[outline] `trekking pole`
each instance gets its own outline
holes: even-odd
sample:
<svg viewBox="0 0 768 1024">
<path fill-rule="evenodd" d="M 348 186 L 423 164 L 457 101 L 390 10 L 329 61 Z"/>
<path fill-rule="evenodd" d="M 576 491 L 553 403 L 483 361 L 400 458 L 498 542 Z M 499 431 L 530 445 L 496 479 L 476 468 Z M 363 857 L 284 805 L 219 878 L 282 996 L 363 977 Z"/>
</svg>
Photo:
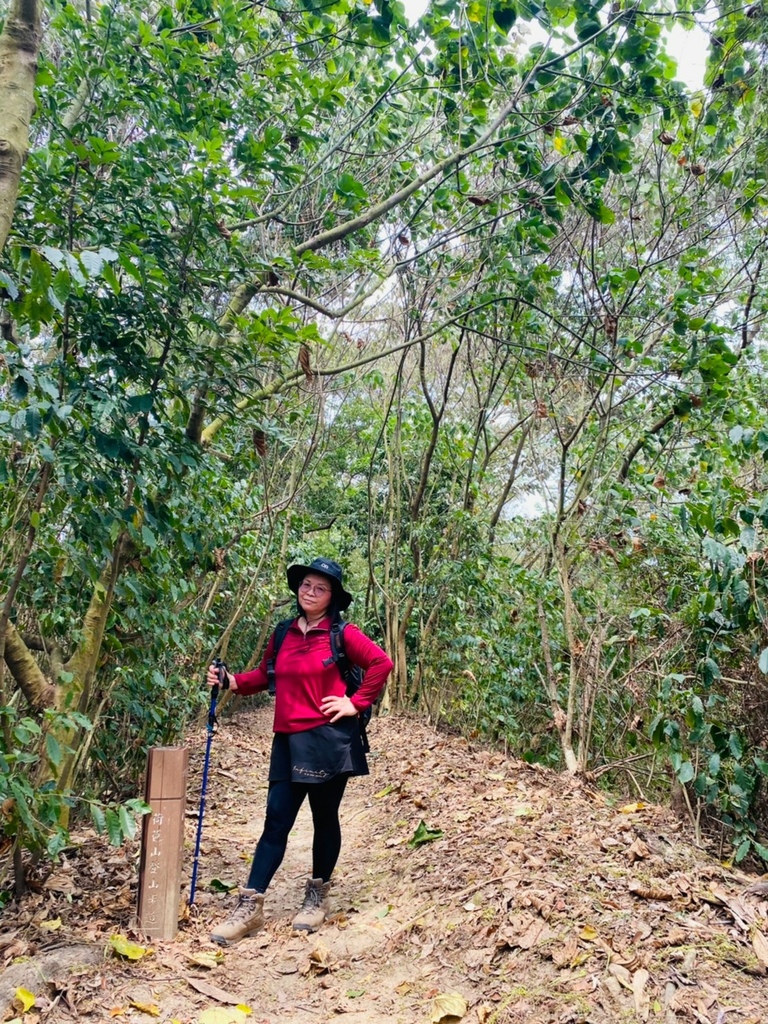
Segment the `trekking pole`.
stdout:
<svg viewBox="0 0 768 1024">
<path fill-rule="evenodd" d="M 217 656 L 213 663 L 218 672 L 219 682 L 211 688 L 211 698 L 207 726 L 207 740 L 201 787 L 195 850 L 193 865 L 189 903 L 190 908 L 194 905 L 198 871 L 203 823 L 205 808 L 211 745 L 216 726 L 216 706 L 220 688 L 228 689 L 229 682 L 225 663 Z"/>
</svg>

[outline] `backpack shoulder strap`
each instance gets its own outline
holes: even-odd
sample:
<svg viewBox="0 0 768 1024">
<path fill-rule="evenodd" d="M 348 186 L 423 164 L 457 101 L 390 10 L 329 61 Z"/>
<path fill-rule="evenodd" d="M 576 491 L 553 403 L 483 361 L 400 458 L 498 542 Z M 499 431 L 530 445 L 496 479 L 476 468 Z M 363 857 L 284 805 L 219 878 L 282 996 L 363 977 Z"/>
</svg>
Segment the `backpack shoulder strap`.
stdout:
<svg viewBox="0 0 768 1024">
<path fill-rule="evenodd" d="M 339 671 L 347 686 L 347 695 L 352 696 L 360 686 L 362 679 L 362 669 L 350 662 L 346 653 L 344 638 L 344 630 L 347 624 L 344 620 L 332 625 L 330 635 L 331 652 L 333 661 L 337 664 Z"/>
<path fill-rule="evenodd" d="M 268 685 L 268 691 L 271 696 L 275 696 L 276 690 L 275 663 L 281 646 L 290 627 L 294 620 L 292 618 L 280 621 L 274 631 L 273 651 L 272 656 L 267 662 L 266 666 Z"/>
<path fill-rule="evenodd" d="M 338 662 L 346 658 L 343 633 L 347 623 L 344 620 L 333 623 L 330 633 L 331 647 L 334 662 Z"/>
</svg>

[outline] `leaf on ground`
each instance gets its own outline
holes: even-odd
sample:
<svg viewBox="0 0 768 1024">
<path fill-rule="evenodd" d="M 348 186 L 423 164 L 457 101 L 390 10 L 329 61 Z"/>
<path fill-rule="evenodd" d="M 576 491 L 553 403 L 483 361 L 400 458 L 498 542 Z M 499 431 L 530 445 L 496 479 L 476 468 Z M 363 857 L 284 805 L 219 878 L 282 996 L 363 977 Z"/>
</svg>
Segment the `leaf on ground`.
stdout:
<svg viewBox="0 0 768 1024">
<path fill-rule="evenodd" d="M 406 981 L 404 981 L 394 988 L 399 995 L 404 996 L 410 993 L 413 987 L 412 984 Z"/>
<path fill-rule="evenodd" d="M 598 933 L 591 925 L 586 925 L 579 934 L 579 937 L 584 940 L 591 942 L 598 938 Z"/>
<path fill-rule="evenodd" d="M 557 937 L 555 932 L 552 931 L 544 920 L 540 919 L 535 919 L 521 936 L 517 939 L 517 946 L 523 950 L 527 950 L 551 941 Z"/>
<path fill-rule="evenodd" d="M 224 893 L 228 893 L 232 892 L 238 888 L 238 883 L 234 881 L 232 882 L 225 881 L 214 877 L 208 884 L 208 888 L 215 892 Z"/>
<path fill-rule="evenodd" d="M 58 917 L 53 919 L 42 921 L 39 926 L 42 931 L 52 932 L 62 928 L 62 923 L 61 918 Z"/>
<path fill-rule="evenodd" d="M 414 848 L 420 845 L 440 839 L 444 836 L 444 832 L 440 829 L 432 829 L 428 827 L 423 819 L 422 819 L 413 835 L 409 841 L 408 846 Z"/>
<path fill-rule="evenodd" d="M 641 801 L 635 802 L 625 805 L 620 808 L 620 813 L 625 814 L 631 814 L 646 809 L 647 805 Z"/>
<path fill-rule="evenodd" d="M 643 860 L 651 857 L 651 851 L 645 842 L 638 837 L 625 852 L 631 864 L 638 860 Z"/>
<path fill-rule="evenodd" d="M 144 1013 L 154 1017 L 158 1017 L 161 1016 L 161 1010 L 156 1004 L 137 1002 L 139 1001 L 130 1000 L 130 1006 Z"/>
<path fill-rule="evenodd" d="M 752 943 L 753 949 L 757 958 L 764 967 L 768 967 L 768 939 L 762 931 L 755 927 L 752 932 Z"/>
<path fill-rule="evenodd" d="M 633 990 L 632 976 L 629 970 L 625 967 L 619 964 L 611 963 L 608 968 L 609 973 L 615 978 L 622 987 L 630 991 Z"/>
<path fill-rule="evenodd" d="M 332 967 L 332 962 L 331 951 L 322 942 L 318 942 L 309 955 L 309 969 L 316 974 L 321 974 L 330 971 Z"/>
<path fill-rule="evenodd" d="M 571 935 L 564 943 L 552 949 L 551 956 L 553 963 L 559 968 L 571 966 L 578 953 L 578 944 L 575 936 Z"/>
<path fill-rule="evenodd" d="M 230 1008 L 211 1008 L 204 1011 L 198 1018 L 198 1024 L 246 1024 L 247 1020 L 247 1015 L 236 1007 Z"/>
<path fill-rule="evenodd" d="M 641 1021 L 647 1021 L 650 1014 L 650 998 L 645 989 L 650 977 L 648 972 L 644 969 L 638 969 L 632 977 L 632 990 L 634 999 L 635 1011 Z"/>
<path fill-rule="evenodd" d="M 234 1007 L 243 1002 L 240 996 L 236 996 L 218 987 L 196 978 L 185 976 L 185 979 L 191 987 L 202 994 L 218 1001 Z"/>
<path fill-rule="evenodd" d="M 33 993 L 24 988 L 20 987 L 16 989 L 13 1001 L 13 1008 L 20 1010 L 23 1014 L 28 1012 L 35 1004 L 36 1000 Z"/>
<path fill-rule="evenodd" d="M 642 899 L 660 901 L 668 901 L 674 899 L 674 893 L 653 884 L 646 884 L 638 879 L 631 879 L 628 885 L 628 890 L 632 895 Z"/>
<path fill-rule="evenodd" d="M 154 952 L 151 947 L 146 947 L 130 941 L 125 936 L 118 934 L 113 934 L 110 938 L 109 945 L 115 953 L 135 962 Z"/>
<path fill-rule="evenodd" d="M 214 951 L 203 951 L 186 956 L 189 963 L 206 968 L 213 968 L 221 964 L 224 960 L 224 954 L 222 950 Z"/>
<path fill-rule="evenodd" d="M 444 1021 L 448 1022 L 462 1019 L 467 1012 L 468 1008 L 466 1000 L 459 993 L 450 993 L 448 994 L 440 994 L 435 997 L 433 1001 L 433 1011 L 431 1019 L 432 1024 L 439 1024 Z"/>
</svg>

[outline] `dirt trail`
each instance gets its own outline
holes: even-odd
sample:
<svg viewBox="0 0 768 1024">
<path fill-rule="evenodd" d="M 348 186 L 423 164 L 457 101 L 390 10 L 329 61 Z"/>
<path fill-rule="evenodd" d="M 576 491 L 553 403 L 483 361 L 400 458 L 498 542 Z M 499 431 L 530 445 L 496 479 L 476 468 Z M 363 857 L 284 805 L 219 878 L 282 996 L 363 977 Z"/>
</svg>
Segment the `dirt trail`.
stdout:
<svg viewBox="0 0 768 1024">
<path fill-rule="evenodd" d="M 310 867 L 311 819 L 303 808 L 285 859 L 267 896 L 268 924 L 264 932 L 225 951 L 209 969 L 193 961 L 219 952 L 207 939 L 209 927 L 227 913 L 232 898 L 207 891 L 211 879 L 243 882 L 263 819 L 271 714 L 267 708 L 242 711 L 224 722 L 213 746 L 197 913 L 182 925 L 175 942 L 154 944 L 154 953 L 135 964 L 112 957 L 57 978 L 53 988 L 37 976 L 38 1004 L 24 1019 L 56 1023 L 78 1019 L 226 1024 L 237 1002 L 249 1007 L 251 1024 L 279 1024 L 463 1021 L 473 1024 L 596 1024 L 692 1021 L 708 1024 L 768 1023 L 768 901 L 744 891 L 752 880 L 692 848 L 680 823 L 661 808 L 607 799 L 600 793 L 572 785 L 562 776 L 440 734 L 413 720 L 387 719 L 373 722 L 371 776 L 351 781 L 342 807 L 344 843 L 333 895 L 334 917 L 316 935 L 293 935 L 290 926 Z M 0 943 L 7 964 L 27 953 L 33 968 L 53 945 L 103 949 L 112 932 L 128 933 L 135 902 L 136 849 L 120 857 L 92 836 L 84 841 L 36 894 L 6 911 L 9 933 Z M 204 736 L 193 738 L 190 811 L 196 809 Z M 415 847 L 408 845 L 421 821 L 444 836 Z M 190 863 L 196 822 L 190 812 L 186 850 Z M 45 924 L 58 918 L 62 924 L 52 933 Z"/>
</svg>

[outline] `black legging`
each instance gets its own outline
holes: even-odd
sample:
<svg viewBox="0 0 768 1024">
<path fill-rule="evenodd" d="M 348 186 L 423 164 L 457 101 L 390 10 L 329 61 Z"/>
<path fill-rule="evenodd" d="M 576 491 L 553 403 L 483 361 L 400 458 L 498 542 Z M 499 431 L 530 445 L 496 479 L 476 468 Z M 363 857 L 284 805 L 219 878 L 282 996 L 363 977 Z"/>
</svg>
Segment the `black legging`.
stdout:
<svg viewBox="0 0 768 1024">
<path fill-rule="evenodd" d="M 266 891 L 285 854 L 288 837 L 304 799 L 308 795 L 314 825 L 313 854 L 313 878 L 321 878 L 325 883 L 330 879 L 341 849 L 341 832 L 338 811 L 344 792 L 348 776 L 342 773 L 323 783 L 296 783 L 289 781 L 270 782 L 269 786 L 264 829 L 255 851 L 247 887 L 262 893 Z"/>
</svg>

